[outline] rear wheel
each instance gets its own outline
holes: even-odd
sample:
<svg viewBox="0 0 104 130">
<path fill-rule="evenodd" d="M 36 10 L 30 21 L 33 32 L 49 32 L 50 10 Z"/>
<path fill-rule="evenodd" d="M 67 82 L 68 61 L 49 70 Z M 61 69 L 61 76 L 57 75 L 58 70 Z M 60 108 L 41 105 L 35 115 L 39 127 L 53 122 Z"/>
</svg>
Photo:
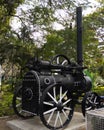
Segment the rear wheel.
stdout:
<svg viewBox="0 0 104 130">
<path fill-rule="evenodd" d="M 66 66 L 72 63 L 70 61 L 65 55 L 60 54 L 58 55 L 57 55 L 54 57 L 53 58 L 51 61 L 51 64 L 56 65 L 61 65 Z"/>
<path fill-rule="evenodd" d="M 22 109 L 22 86 L 20 86 L 16 91 L 14 94 L 12 103 L 13 105 L 14 112 L 20 117 L 25 118 L 29 118 L 35 116 L 32 114 L 27 112 Z"/>
<path fill-rule="evenodd" d="M 85 116 L 87 111 L 92 110 L 93 110 L 100 107 L 100 98 L 97 93 L 93 92 L 87 92 L 84 97 L 82 101 L 82 112 L 83 116 Z"/>
<path fill-rule="evenodd" d="M 65 127 L 71 120 L 73 115 L 74 108 L 71 95 L 70 94 L 68 90 L 69 89 L 64 89 L 66 88 L 61 85 L 57 84 L 50 86 L 47 88 L 46 89 L 43 93 L 42 98 L 41 96 L 40 107 L 40 116 L 41 120 L 45 126 L 49 128 L 50 129 L 57 129 Z"/>
</svg>

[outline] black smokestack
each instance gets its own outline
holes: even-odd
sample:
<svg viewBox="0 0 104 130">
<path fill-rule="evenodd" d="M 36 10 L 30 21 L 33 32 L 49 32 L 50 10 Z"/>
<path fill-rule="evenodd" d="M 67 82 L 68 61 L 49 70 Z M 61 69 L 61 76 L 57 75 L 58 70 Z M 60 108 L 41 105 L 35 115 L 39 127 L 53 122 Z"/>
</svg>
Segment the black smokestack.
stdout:
<svg viewBox="0 0 104 130">
<path fill-rule="evenodd" d="M 77 19 L 77 63 L 82 66 L 83 64 L 83 54 L 82 56 L 83 52 L 82 47 L 83 49 L 82 44 L 82 7 L 77 7 L 76 11 Z"/>
</svg>

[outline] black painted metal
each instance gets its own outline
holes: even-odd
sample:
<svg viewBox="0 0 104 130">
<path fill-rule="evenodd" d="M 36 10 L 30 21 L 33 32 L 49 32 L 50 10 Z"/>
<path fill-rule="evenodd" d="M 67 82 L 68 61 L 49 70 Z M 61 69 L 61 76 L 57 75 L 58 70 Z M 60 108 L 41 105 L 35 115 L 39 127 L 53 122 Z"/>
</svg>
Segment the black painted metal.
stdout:
<svg viewBox="0 0 104 130">
<path fill-rule="evenodd" d="M 83 54 L 82 50 L 83 52 L 82 45 L 82 7 L 77 7 L 76 13 L 77 15 L 77 63 L 82 66 L 83 62 L 83 55 L 81 54 Z"/>
</svg>

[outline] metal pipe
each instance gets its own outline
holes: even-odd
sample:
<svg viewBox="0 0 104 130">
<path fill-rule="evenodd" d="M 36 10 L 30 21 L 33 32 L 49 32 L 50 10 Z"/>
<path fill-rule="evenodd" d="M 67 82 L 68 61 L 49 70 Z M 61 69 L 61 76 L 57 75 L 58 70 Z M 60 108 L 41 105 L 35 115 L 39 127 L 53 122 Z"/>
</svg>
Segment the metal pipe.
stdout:
<svg viewBox="0 0 104 130">
<path fill-rule="evenodd" d="M 77 19 L 77 63 L 82 66 L 83 64 L 83 53 L 82 40 L 82 7 L 77 7 L 76 11 Z"/>
</svg>

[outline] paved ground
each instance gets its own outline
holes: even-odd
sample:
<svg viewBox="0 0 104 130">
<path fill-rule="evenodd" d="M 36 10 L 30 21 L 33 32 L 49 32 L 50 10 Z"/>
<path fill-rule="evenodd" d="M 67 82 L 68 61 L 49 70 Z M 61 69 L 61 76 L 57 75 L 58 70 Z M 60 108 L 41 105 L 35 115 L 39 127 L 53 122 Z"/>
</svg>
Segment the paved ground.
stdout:
<svg viewBox="0 0 104 130">
<path fill-rule="evenodd" d="M 13 117 L 6 117 L 0 118 L 0 130 L 12 130 L 6 125 L 7 121 L 9 121 L 14 119 L 18 119 L 17 118 L 16 116 L 11 116 Z"/>
<path fill-rule="evenodd" d="M 8 129 L 6 126 L 5 128 L 7 129 L 0 129 L 1 130 L 39 130 L 37 129 L 42 130 L 48 130 L 41 122 L 39 118 L 40 117 L 35 117 L 32 119 L 25 120 L 21 120 L 19 119 L 18 121 L 18 119 L 7 122 L 7 125 L 12 129 Z M 75 112 L 72 120 L 67 127 L 67 128 L 64 129 L 66 130 L 85 130 L 85 120 L 82 115 L 82 113 Z"/>
</svg>

